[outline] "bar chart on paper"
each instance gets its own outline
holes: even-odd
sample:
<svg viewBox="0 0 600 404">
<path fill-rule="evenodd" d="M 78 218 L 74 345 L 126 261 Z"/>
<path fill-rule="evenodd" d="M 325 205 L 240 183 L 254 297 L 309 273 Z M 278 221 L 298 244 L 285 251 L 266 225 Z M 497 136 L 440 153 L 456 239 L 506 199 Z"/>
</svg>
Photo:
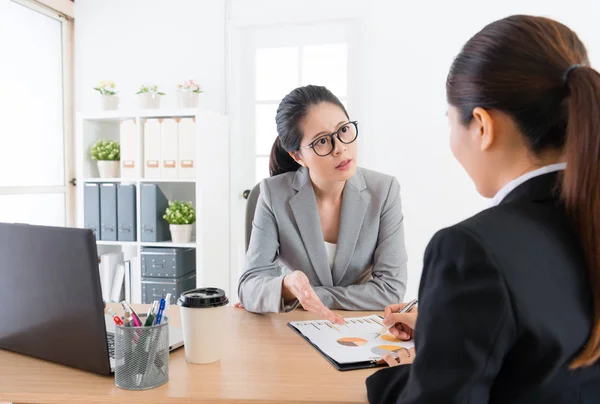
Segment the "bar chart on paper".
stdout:
<svg viewBox="0 0 600 404">
<path fill-rule="evenodd" d="M 411 348 L 415 345 L 413 341 L 402 341 L 387 333 L 378 338 L 378 333 L 383 325 L 381 317 L 374 315 L 364 317 L 346 318 L 343 325 L 334 324 L 323 320 L 291 322 L 290 325 L 294 328 L 325 354 L 340 364 L 346 364 L 369 361 L 378 360 L 383 356 L 394 353 L 403 348 Z"/>
</svg>

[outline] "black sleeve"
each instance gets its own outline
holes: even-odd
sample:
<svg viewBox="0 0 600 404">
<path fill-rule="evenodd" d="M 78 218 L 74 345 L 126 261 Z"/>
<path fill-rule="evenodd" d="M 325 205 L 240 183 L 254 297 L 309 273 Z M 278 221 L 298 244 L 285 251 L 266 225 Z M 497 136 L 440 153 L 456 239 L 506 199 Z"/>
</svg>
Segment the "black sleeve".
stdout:
<svg viewBox="0 0 600 404">
<path fill-rule="evenodd" d="M 473 403 L 488 403 L 490 388 L 503 363 L 503 358 L 512 345 L 516 334 L 513 313 L 507 288 L 497 266 L 476 235 L 464 228 L 456 226 L 437 232 L 426 249 L 419 294 L 419 316 L 415 332 L 416 356 L 413 365 L 402 365 L 377 372 L 367 379 L 368 398 L 371 403 L 432 404 Z"/>
</svg>

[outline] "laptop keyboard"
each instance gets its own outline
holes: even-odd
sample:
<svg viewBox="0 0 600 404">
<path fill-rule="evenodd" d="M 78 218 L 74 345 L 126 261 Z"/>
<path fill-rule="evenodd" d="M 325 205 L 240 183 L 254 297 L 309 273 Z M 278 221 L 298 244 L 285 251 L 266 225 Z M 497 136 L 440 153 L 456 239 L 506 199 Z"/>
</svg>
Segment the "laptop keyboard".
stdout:
<svg viewBox="0 0 600 404">
<path fill-rule="evenodd" d="M 113 333 L 107 333 L 107 340 L 108 346 L 109 356 L 111 359 L 115 359 L 115 344 L 114 337 L 115 337 Z"/>
</svg>

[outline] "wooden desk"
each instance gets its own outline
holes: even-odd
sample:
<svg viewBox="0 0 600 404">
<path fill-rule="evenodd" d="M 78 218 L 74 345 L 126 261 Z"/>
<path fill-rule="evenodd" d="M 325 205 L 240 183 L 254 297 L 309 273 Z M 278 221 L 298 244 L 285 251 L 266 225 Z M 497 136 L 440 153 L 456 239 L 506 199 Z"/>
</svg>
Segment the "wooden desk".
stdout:
<svg viewBox="0 0 600 404">
<path fill-rule="evenodd" d="M 169 383 L 158 388 L 140 392 L 123 390 L 115 386 L 112 377 L 101 376 L 26 356 L 0 350 L 0 402 L 27 403 L 180 403 L 185 402 L 218 403 L 222 402 L 237 403 L 367 403 L 365 380 L 374 370 L 363 370 L 339 372 L 305 341 L 286 325 L 290 321 L 315 319 L 314 314 L 298 310 L 286 314 L 258 315 L 227 306 L 225 322 L 224 353 L 220 362 L 208 365 L 191 365 L 186 362 L 183 347 L 170 354 Z M 170 306 L 172 325 L 180 325 L 178 306 Z M 356 312 L 341 312 L 342 316 L 351 317 L 372 314 Z"/>
</svg>

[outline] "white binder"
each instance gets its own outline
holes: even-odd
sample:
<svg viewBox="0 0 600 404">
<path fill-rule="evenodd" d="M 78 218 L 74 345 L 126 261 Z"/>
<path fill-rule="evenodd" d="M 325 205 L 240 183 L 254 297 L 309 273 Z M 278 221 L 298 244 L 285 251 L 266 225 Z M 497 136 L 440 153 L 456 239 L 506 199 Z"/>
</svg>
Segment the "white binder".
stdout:
<svg viewBox="0 0 600 404">
<path fill-rule="evenodd" d="M 161 142 L 161 125 L 158 119 L 147 119 L 144 125 L 144 177 L 147 178 L 156 179 L 160 178 Z"/>
<path fill-rule="evenodd" d="M 176 120 L 171 118 L 163 119 L 161 130 L 161 178 L 165 178 L 169 179 L 178 178 L 178 124 Z"/>
<path fill-rule="evenodd" d="M 121 170 L 121 178 L 134 179 L 138 176 L 137 169 L 138 166 L 137 161 L 137 128 L 136 121 L 133 119 L 122 121 L 120 125 Z"/>
<path fill-rule="evenodd" d="M 179 123 L 179 145 L 178 156 L 179 178 L 186 179 L 196 179 L 196 124 L 194 118 L 182 118 Z"/>
</svg>

